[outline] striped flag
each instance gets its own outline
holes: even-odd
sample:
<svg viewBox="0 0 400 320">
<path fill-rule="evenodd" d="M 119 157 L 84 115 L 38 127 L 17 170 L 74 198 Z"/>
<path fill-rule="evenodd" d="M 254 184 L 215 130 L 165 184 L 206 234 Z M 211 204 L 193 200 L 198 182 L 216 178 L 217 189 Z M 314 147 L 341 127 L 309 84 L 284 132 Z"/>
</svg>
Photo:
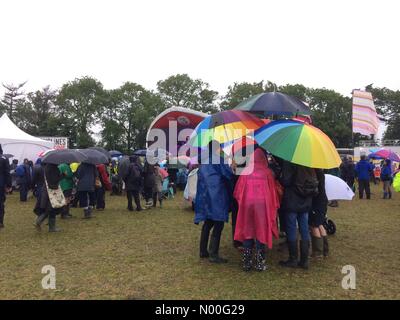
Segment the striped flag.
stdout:
<svg viewBox="0 0 400 320">
<path fill-rule="evenodd" d="M 353 133 L 359 133 L 365 135 L 377 134 L 379 127 L 379 121 L 377 113 L 374 104 L 372 94 L 369 92 L 358 90 L 353 90 L 353 114 L 352 118 L 353 122 Z"/>
</svg>

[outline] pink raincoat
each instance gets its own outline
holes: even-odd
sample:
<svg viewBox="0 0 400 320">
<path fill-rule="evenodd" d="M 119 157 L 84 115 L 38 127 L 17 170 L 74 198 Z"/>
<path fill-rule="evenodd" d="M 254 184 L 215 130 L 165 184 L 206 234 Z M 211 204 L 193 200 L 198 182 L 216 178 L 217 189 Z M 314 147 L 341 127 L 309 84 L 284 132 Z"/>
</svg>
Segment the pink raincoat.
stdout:
<svg viewBox="0 0 400 320">
<path fill-rule="evenodd" d="M 235 232 L 234 239 L 242 242 L 247 239 L 256 239 L 270 248 L 272 248 L 272 237 L 278 238 L 278 231 L 276 221 L 277 211 L 279 207 L 279 200 L 277 192 L 276 183 L 272 172 L 268 167 L 268 162 L 262 150 L 258 148 L 254 153 L 250 163 L 238 180 L 234 192 L 234 196 L 239 204 L 239 208 Z"/>
</svg>

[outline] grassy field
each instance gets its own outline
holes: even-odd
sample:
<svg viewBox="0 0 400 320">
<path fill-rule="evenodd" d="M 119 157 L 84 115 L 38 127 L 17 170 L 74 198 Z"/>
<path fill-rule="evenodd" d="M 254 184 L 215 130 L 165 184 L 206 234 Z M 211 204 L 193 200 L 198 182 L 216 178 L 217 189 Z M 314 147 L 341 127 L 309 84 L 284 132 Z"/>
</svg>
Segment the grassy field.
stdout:
<svg viewBox="0 0 400 320">
<path fill-rule="evenodd" d="M 278 265 L 279 259 L 286 258 L 287 252 L 278 252 L 277 245 L 268 253 L 269 271 L 261 273 L 243 273 L 240 266 L 240 255 L 231 245 L 231 234 L 230 225 L 226 225 L 221 246 L 221 253 L 230 260 L 227 265 L 213 265 L 198 258 L 198 242 L 200 227 L 193 224 L 193 213 L 184 205 L 180 194 L 173 200 L 167 201 L 162 209 L 148 210 L 138 213 L 127 212 L 125 198 L 107 196 L 107 209 L 103 212 L 98 212 L 93 220 L 81 220 L 82 212 L 78 209 L 72 209 L 73 220 L 57 221 L 62 233 L 49 234 L 46 227 L 42 232 L 37 232 L 32 224 L 34 217 L 32 212 L 33 200 L 25 204 L 19 204 L 16 194 L 7 199 L 5 229 L 0 230 L 0 299 L 384 299 L 400 299 L 400 293 L 400 223 L 400 194 L 395 194 L 391 201 L 382 200 L 380 189 L 375 188 L 372 200 L 341 202 L 339 208 L 329 208 L 329 216 L 337 223 L 338 233 L 330 238 L 331 256 L 321 261 L 312 262 L 308 271 L 282 269 Z M 342 277 L 341 270 L 344 265 L 352 265 L 357 269 L 357 290 L 344 290 L 341 286 Z M 44 265 L 51 265 L 56 268 L 57 290 L 44 290 L 41 286 L 41 270 Z"/>
</svg>

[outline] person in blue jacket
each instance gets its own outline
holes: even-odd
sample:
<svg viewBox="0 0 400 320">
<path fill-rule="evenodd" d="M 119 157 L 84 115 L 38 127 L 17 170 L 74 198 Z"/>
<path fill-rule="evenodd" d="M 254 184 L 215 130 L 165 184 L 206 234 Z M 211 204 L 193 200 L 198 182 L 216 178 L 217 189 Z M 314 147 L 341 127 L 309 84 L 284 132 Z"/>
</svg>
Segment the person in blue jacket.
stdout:
<svg viewBox="0 0 400 320">
<path fill-rule="evenodd" d="M 391 187 L 392 181 L 392 176 L 391 161 L 388 159 L 386 159 L 383 164 L 380 177 L 382 182 L 383 182 L 383 199 L 391 199 L 392 197 Z"/>
<path fill-rule="evenodd" d="M 224 223 L 228 222 L 229 215 L 232 199 L 233 188 L 232 183 L 233 173 L 229 165 L 224 164 L 224 159 L 220 157 L 220 144 L 216 141 L 210 142 L 207 155 L 202 157 L 198 173 L 197 191 L 195 201 L 195 214 L 194 223 L 197 224 L 204 222 L 202 228 L 200 240 L 200 258 L 208 258 L 211 263 L 225 263 L 228 261 L 219 256 L 219 250 L 221 234 L 224 227 Z M 207 250 L 209 240 L 210 241 L 209 250 Z M 211 239 L 209 238 L 212 229 Z"/>
<path fill-rule="evenodd" d="M 356 165 L 356 173 L 358 181 L 359 187 L 359 198 L 363 200 L 364 192 L 365 191 L 367 199 L 371 199 L 370 184 L 370 176 L 372 171 L 373 173 L 373 165 L 367 161 L 367 159 L 365 155 L 361 155 L 361 159 Z"/>
</svg>

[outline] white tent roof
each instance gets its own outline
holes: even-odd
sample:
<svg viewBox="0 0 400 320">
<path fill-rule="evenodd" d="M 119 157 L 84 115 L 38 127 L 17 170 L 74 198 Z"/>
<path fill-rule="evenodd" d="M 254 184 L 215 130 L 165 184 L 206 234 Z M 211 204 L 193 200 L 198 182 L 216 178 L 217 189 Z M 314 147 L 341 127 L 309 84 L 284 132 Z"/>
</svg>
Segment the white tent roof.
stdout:
<svg viewBox="0 0 400 320">
<path fill-rule="evenodd" d="M 25 158 L 35 161 L 37 159 L 39 152 L 54 148 L 54 143 L 49 141 L 44 140 L 30 135 L 18 128 L 9 118 L 7 114 L 3 114 L 0 119 L 0 143 L 2 146 L 4 153 L 13 154 L 15 159 L 17 159 L 21 162 Z"/>
</svg>

